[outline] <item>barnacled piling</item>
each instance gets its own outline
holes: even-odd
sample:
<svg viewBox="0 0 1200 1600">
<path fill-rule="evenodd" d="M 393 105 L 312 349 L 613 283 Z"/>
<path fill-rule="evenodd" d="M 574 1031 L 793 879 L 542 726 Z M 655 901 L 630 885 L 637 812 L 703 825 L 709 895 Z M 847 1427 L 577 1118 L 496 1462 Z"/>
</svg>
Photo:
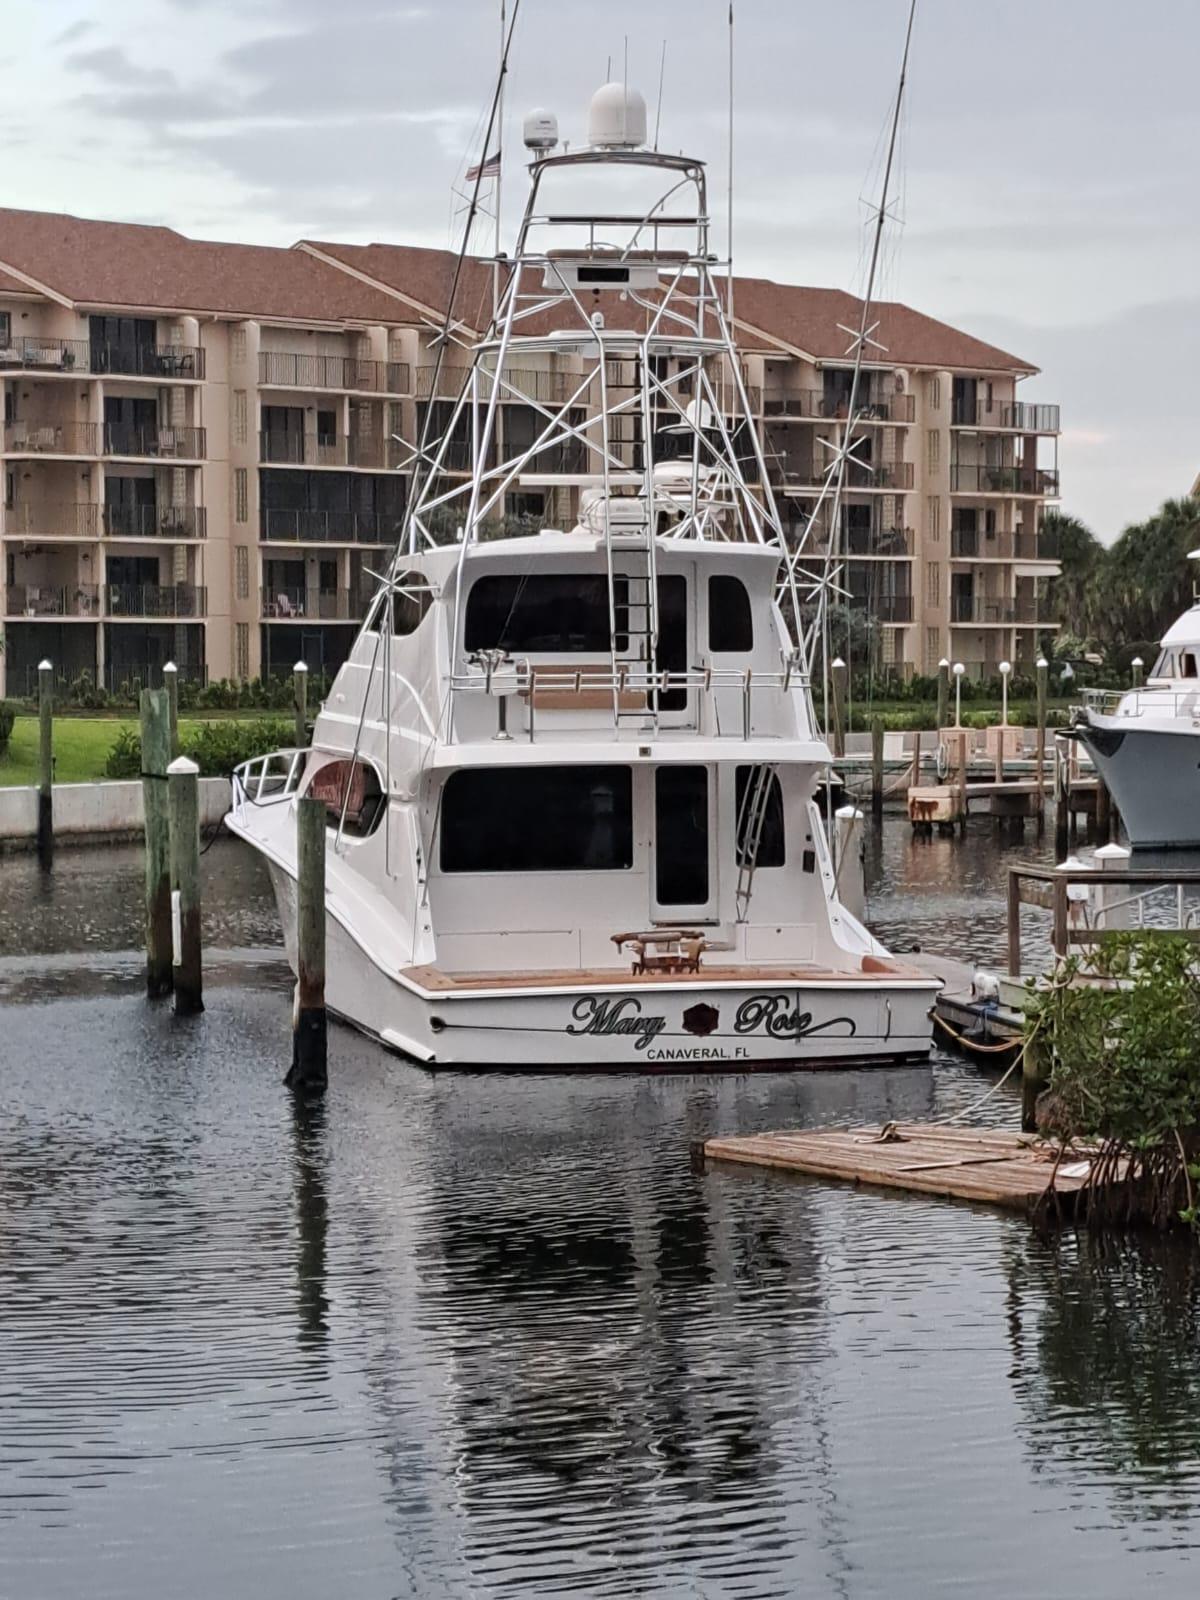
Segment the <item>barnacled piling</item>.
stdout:
<svg viewBox="0 0 1200 1600">
<path fill-rule="evenodd" d="M 168 771 L 171 876 L 177 945 L 173 970 L 174 1007 L 176 1015 L 190 1015 L 203 1011 L 200 906 L 198 765 L 184 756 L 170 763 Z"/>
<path fill-rule="evenodd" d="M 160 998 L 172 992 L 172 916 L 170 842 L 167 771 L 171 761 L 168 690 L 143 690 L 140 695 L 141 761 L 145 835 L 145 901 L 146 983 L 148 999 Z"/>
<path fill-rule="evenodd" d="M 321 1094 L 327 1087 L 327 1022 L 325 1004 L 325 868 L 327 813 L 324 801 L 306 795 L 297 801 L 297 982 L 293 1024 L 293 1062 L 285 1080 L 287 1086 L 301 1093 Z"/>
</svg>

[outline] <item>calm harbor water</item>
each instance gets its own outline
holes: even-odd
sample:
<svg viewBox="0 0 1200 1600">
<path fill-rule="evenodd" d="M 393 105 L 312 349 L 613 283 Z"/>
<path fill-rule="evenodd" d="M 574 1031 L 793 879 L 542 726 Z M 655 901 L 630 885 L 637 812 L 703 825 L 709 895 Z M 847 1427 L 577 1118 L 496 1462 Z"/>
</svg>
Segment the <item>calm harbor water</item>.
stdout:
<svg viewBox="0 0 1200 1600">
<path fill-rule="evenodd" d="M 0 1595 L 18 1597 L 432 1597 L 542 1595 L 1118 1597 L 1184 1583 L 1200 1533 L 1200 1277 L 1193 1254 L 1174 1245 L 1037 1238 L 1015 1217 L 752 1172 L 691 1172 L 687 1144 L 713 1131 L 942 1114 L 975 1101 L 997 1076 L 940 1055 L 932 1068 L 740 1077 L 429 1076 L 336 1029 L 328 1104 L 299 1118 L 283 1089 L 291 990 L 264 875 L 239 845 L 220 841 L 205 858 L 209 1010 L 186 1024 L 140 998 L 138 851 L 61 852 L 49 884 L 25 857 L 0 863 Z M 1004 861 L 1034 854 L 1033 840 L 1001 848 L 981 821 L 966 841 L 915 842 L 892 821 L 868 847 L 873 917 L 894 944 L 995 961 L 1002 946 Z M 1006 1086 L 981 1114 L 1008 1122 L 1016 1103 Z"/>
</svg>

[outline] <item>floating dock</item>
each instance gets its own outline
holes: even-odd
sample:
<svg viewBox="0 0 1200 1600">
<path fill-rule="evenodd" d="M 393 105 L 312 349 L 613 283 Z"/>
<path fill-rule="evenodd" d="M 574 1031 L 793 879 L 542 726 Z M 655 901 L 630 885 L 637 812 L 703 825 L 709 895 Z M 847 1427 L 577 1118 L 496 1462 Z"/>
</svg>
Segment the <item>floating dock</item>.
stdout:
<svg viewBox="0 0 1200 1600">
<path fill-rule="evenodd" d="M 710 1138 L 701 1147 L 705 1161 L 769 1167 L 885 1189 L 898 1189 L 997 1206 L 1029 1214 L 1046 1192 L 1052 1177 L 1061 1207 L 1070 1210 L 1091 1169 L 1088 1157 L 1068 1156 L 1055 1167 L 1057 1148 L 1032 1135 L 1013 1132 L 915 1124 L 888 1124 L 883 1127 L 815 1130 Z"/>
</svg>

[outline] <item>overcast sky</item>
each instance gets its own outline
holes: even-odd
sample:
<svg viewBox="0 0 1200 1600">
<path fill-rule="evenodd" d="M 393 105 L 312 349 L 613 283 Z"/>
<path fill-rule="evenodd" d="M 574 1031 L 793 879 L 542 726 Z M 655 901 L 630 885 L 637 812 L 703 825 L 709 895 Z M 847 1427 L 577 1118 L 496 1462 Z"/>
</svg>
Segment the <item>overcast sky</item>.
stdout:
<svg viewBox="0 0 1200 1600">
<path fill-rule="evenodd" d="M 882 292 L 1001 344 L 1044 369 L 1022 393 L 1063 403 L 1064 504 L 1108 539 L 1190 485 L 1200 465 L 1200 387 L 1197 55 L 1200 5 L 1179 0 L 919 0 L 899 170 L 898 222 L 890 230 Z M 500 0 L 6 0 L 0 46 L 0 204 L 169 224 L 193 235 L 284 244 L 302 236 L 446 245 L 457 240 L 452 186 L 478 151 L 498 53 Z M 867 197 L 877 189 L 884 129 L 895 88 L 908 0 L 735 0 L 735 256 L 738 270 L 794 282 L 862 288 Z M 661 142 L 710 160 L 723 228 L 727 140 L 727 0 L 522 0 L 508 98 L 505 217 L 522 200 L 519 119 L 535 103 L 557 111 L 564 137 L 582 139 L 589 94 L 629 51 L 629 78 L 655 103 L 662 41 L 667 41 Z"/>
</svg>

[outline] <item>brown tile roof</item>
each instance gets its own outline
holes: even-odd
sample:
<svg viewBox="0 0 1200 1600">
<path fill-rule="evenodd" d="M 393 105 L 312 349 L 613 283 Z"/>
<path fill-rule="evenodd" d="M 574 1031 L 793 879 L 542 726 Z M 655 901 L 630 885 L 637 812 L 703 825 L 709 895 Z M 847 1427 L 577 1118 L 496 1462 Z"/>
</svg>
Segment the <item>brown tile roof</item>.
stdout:
<svg viewBox="0 0 1200 1600">
<path fill-rule="evenodd" d="M 18 269 L 76 304 L 201 312 L 285 320 L 376 322 L 396 321 L 396 300 L 299 250 L 193 240 L 165 227 L 87 220 L 68 215 L 0 209 L 0 266 Z"/>
<path fill-rule="evenodd" d="M 741 349 L 770 350 L 775 339 L 818 360 L 844 360 L 849 339 L 838 325 L 857 328 L 861 313 L 861 300 L 844 291 L 779 284 L 765 278 L 735 278 L 735 310 Z M 880 322 L 872 337 L 887 347 L 886 360 L 902 366 L 1033 372 L 1035 365 L 898 302 L 878 302 L 870 318 Z M 303 241 L 300 247 L 313 249 L 403 293 L 439 315 L 444 313 L 456 257 L 449 251 L 377 243 L 365 246 Z M 458 315 L 476 330 L 485 326 L 491 305 L 491 267 L 482 261 L 468 257 L 459 289 Z M 552 315 L 523 322 L 521 331 L 532 334 L 574 319 L 570 313 L 565 320 Z M 627 305 L 622 325 L 629 326 Z"/>
<path fill-rule="evenodd" d="M 21 271 L 77 304 L 188 311 L 306 322 L 396 323 L 411 320 L 423 310 L 444 315 L 457 257 L 451 251 L 390 244 L 355 245 L 305 240 L 290 249 L 192 240 L 166 227 L 87 220 L 61 214 L 0 209 L 0 288 L 14 292 L 24 287 L 3 270 L 6 266 Z M 844 291 L 786 285 L 759 278 L 737 278 L 734 304 L 743 348 L 771 348 L 772 339 L 819 360 L 844 360 L 849 339 L 839 326 L 857 327 L 862 302 Z M 1034 365 L 901 304 L 881 301 L 872 312 L 880 324 L 872 336 L 886 347 L 886 361 L 905 366 L 1034 372 Z M 467 257 L 460 282 L 456 313 L 469 328 L 486 327 L 492 300 L 492 268 L 487 262 Z M 522 325 L 522 332 L 543 332 L 573 321 L 573 313 L 551 313 Z"/>
<path fill-rule="evenodd" d="M 32 292 L 27 284 L 5 272 L 0 271 L 0 292 L 9 293 L 18 293 L 27 294 Z"/>
<path fill-rule="evenodd" d="M 735 278 L 735 315 L 737 322 L 774 338 L 818 360 L 846 360 L 850 338 L 842 329 L 859 327 L 862 300 L 841 290 L 782 285 L 766 279 Z M 1036 372 L 1035 365 L 900 303 L 879 301 L 873 305 L 870 320 L 879 324 L 870 337 L 886 348 L 886 354 L 872 350 L 868 353 L 899 366 L 959 368 L 1006 371 Z"/>
</svg>

